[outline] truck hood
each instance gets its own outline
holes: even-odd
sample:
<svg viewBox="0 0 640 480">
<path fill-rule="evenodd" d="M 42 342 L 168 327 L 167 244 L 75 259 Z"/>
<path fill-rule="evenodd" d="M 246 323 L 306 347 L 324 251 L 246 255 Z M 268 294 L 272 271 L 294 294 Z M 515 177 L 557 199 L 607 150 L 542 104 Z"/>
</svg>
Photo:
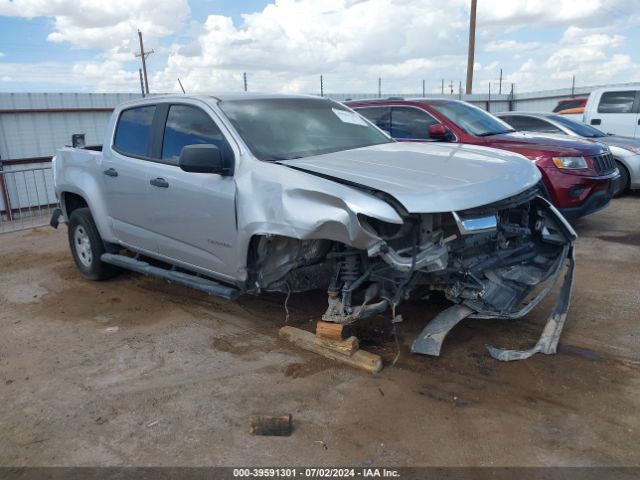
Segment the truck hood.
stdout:
<svg viewBox="0 0 640 480">
<path fill-rule="evenodd" d="M 344 183 L 364 187 L 389 194 L 402 204 L 407 211 L 413 213 L 427 213 L 457 211 L 485 205 L 517 194 L 535 185 L 541 178 L 539 171 L 530 161 L 519 155 L 495 149 L 461 144 L 427 144 L 403 142 L 385 144 L 280 162 L 284 165 Z"/>
<path fill-rule="evenodd" d="M 525 155 L 530 158 L 534 159 L 543 154 L 557 156 L 594 156 L 602 153 L 602 146 L 585 139 L 561 135 L 521 132 L 512 132 L 484 137 L 487 146 L 514 151 Z"/>
</svg>

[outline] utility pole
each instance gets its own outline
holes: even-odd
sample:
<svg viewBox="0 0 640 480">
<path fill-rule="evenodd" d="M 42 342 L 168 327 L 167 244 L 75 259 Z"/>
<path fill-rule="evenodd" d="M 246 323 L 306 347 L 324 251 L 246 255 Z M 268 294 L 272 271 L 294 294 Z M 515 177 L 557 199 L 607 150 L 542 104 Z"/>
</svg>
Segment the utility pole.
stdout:
<svg viewBox="0 0 640 480">
<path fill-rule="evenodd" d="M 444 79 L 442 79 L 441 84 L 441 94 L 444 95 Z"/>
<path fill-rule="evenodd" d="M 143 44 L 142 34 L 140 30 L 138 30 L 139 39 L 140 47 L 140 53 L 135 55 L 141 57 L 144 77 L 144 81 L 146 94 L 149 94 L 149 89 L 147 72 L 146 65 L 146 57 L 155 52 L 153 49 L 149 52 L 145 52 Z"/>
<path fill-rule="evenodd" d="M 379 77 L 378 80 L 378 98 L 381 98 L 381 77 Z"/>
<path fill-rule="evenodd" d="M 323 94 L 323 75 L 320 75 L 320 91 L 321 97 L 325 96 Z"/>
<path fill-rule="evenodd" d="M 501 94 L 502 80 L 502 69 L 500 69 L 500 73 L 499 86 L 499 94 Z"/>
<path fill-rule="evenodd" d="M 449 89 L 450 87 L 450 94 L 453 95 L 454 91 L 454 86 L 452 80 L 450 80 Z"/>
<path fill-rule="evenodd" d="M 243 74 L 244 90 L 246 93 L 248 89 L 247 80 L 247 73 L 245 71 Z"/>
<path fill-rule="evenodd" d="M 571 93 L 572 99 L 575 95 L 575 73 L 572 78 L 572 86 Z"/>
<path fill-rule="evenodd" d="M 476 18 L 477 0 L 471 0 L 470 22 L 469 33 L 468 60 L 467 64 L 466 87 L 466 93 L 471 95 L 472 91 L 473 77 L 475 43 Z"/>
<path fill-rule="evenodd" d="M 142 69 L 139 69 L 140 85 L 142 95 L 143 99 L 145 96 L 145 92 L 143 80 L 143 76 Z"/>
</svg>

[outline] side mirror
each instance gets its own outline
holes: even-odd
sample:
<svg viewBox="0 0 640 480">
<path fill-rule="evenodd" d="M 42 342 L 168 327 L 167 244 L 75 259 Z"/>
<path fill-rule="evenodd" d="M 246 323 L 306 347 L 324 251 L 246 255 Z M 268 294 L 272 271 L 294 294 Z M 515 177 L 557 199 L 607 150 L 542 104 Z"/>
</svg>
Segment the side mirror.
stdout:
<svg viewBox="0 0 640 480">
<path fill-rule="evenodd" d="M 228 175 L 232 173 L 229 165 L 225 165 L 225 160 L 218 146 L 210 144 L 196 144 L 194 145 L 188 145 L 183 148 L 180 155 L 178 165 L 181 169 L 187 172 L 200 173 L 213 173 L 223 175 Z"/>
<path fill-rule="evenodd" d="M 428 131 L 430 137 L 434 139 L 443 140 L 449 140 L 450 136 L 450 131 L 445 125 L 437 123 L 439 124 L 434 124 L 429 126 Z"/>
</svg>

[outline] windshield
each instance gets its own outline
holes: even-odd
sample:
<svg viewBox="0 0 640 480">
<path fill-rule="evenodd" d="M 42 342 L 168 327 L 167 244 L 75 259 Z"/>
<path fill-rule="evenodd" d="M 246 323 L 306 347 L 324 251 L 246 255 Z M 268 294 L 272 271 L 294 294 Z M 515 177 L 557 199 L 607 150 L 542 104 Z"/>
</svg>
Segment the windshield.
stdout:
<svg viewBox="0 0 640 480">
<path fill-rule="evenodd" d="M 583 123 L 572 120 L 561 115 L 551 115 L 550 118 L 556 122 L 560 123 L 580 136 L 592 138 L 597 138 L 606 136 L 606 134 L 599 130 Z"/>
<path fill-rule="evenodd" d="M 380 144 L 394 142 L 358 114 L 331 100 L 318 98 L 272 98 L 270 99 L 256 99 L 221 101 L 219 105 L 254 155 L 261 160 L 271 161 L 293 159 Z"/>
<path fill-rule="evenodd" d="M 431 104 L 433 108 L 468 133 L 477 136 L 486 136 L 514 132 L 515 130 L 503 121 L 479 108 L 464 102 L 450 101 L 438 101 Z"/>
</svg>

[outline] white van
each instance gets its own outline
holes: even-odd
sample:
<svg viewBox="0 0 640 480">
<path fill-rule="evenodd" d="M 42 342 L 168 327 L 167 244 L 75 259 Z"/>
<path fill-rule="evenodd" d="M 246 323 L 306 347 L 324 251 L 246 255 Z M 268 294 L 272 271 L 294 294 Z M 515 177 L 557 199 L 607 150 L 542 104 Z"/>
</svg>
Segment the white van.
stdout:
<svg viewBox="0 0 640 480">
<path fill-rule="evenodd" d="M 607 133 L 631 137 L 640 137 L 640 85 L 629 85 L 625 86 L 600 88 L 591 92 L 584 111 L 583 122 Z"/>
</svg>

